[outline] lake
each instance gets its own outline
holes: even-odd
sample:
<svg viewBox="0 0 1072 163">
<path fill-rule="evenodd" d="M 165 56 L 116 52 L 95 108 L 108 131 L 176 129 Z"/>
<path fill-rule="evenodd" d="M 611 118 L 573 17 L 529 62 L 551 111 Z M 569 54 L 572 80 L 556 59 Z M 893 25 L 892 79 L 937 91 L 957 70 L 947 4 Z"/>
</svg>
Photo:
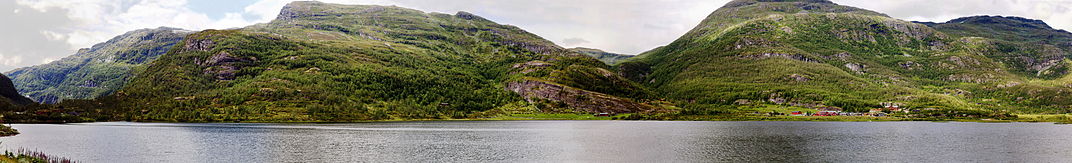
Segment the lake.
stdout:
<svg viewBox="0 0 1072 163">
<path fill-rule="evenodd" d="M 436 121 L 432 122 L 401 122 L 322 124 L 140 123 L 119 122 L 66 124 L 13 124 L 22 134 L 11 137 L 0 138 L 2 148 L 12 150 L 21 148 L 35 150 L 84 162 L 563 162 L 739 162 L 743 161 L 806 162 L 1065 162 L 1072 154 L 1072 126 L 1042 123 L 883 122 L 680 122 L 642 121 Z"/>
</svg>

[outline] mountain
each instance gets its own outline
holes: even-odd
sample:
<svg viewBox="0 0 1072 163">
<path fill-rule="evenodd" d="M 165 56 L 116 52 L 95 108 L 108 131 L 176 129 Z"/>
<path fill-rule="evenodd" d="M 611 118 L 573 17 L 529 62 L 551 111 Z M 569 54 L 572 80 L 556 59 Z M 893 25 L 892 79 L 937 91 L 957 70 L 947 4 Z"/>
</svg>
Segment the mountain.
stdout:
<svg viewBox="0 0 1072 163">
<path fill-rule="evenodd" d="M 1033 74 L 1019 73 L 1021 69 L 1027 69 L 1031 64 L 1006 63 L 1008 55 L 1029 54 L 1021 57 L 1031 58 L 1037 53 L 1016 49 L 1004 49 L 994 45 L 995 39 L 991 38 L 951 35 L 926 25 L 895 19 L 880 13 L 847 6 L 842 6 L 826 0 L 735 0 L 714 12 L 698 26 L 669 45 L 651 50 L 616 66 L 626 77 L 651 87 L 657 94 L 676 101 L 690 113 L 748 113 L 781 107 L 800 108 L 841 108 L 847 111 L 864 111 L 891 103 L 911 108 L 975 114 L 991 111 L 1044 112 L 1060 112 L 1068 109 L 1067 79 L 1049 78 L 1040 79 Z"/>
<path fill-rule="evenodd" d="M 167 51 L 186 36 L 193 32 L 175 28 L 160 27 L 155 29 L 142 29 L 133 31 L 117 36 L 106 42 L 97 44 L 90 48 L 82 49 L 73 55 L 47 64 L 40 65 L 13 70 L 4 74 L 11 77 L 20 93 L 24 94 L 38 102 L 47 103 L 54 103 L 69 99 L 91 99 L 113 93 L 128 82 L 136 70 L 140 69 L 147 63 L 151 62 Z"/>
<path fill-rule="evenodd" d="M 920 22 L 952 36 L 967 37 L 979 37 L 993 39 L 989 42 L 999 51 L 989 53 L 991 57 L 1008 64 L 1013 64 L 1013 72 L 1021 74 L 1041 78 L 1052 79 L 1064 76 L 1068 73 L 1068 66 L 1063 62 L 1065 58 L 1072 56 L 1068 53 L 1072 50 L 1072 34 L 1064 30 L 1054 29 L 1043 21 L 1018 17 L 988 16 L 973 16 L 954 19 L 943 23 Z"/>
<path fill-rule="evenodd" d="M 26 97 L 19 94 L 15 88 L 15 87 L 11 80 L 6 76 L 0 74 L 0 110 L 8 110 L 14 106 L 32 104 L 33 102 L 32 100 Z"/>
<path fill-rule="evenodd" d="M 993 16 L 972 16 L 954 19 L 943 23 L 922 22 L 918 22 L 935 28 L 948 34 L 958 36 L 979 37 L 983 37 L 1000 40 L 1039 43 L 1059 46 L 1063 48 L 1072 47 L 1072 34 L 1064 30 L 1054 29 L 1042 20 L 1038 20 L 1019 17 Z"/>
<path fill-rule="evenodd" d="M 575 47 L 568 50 L 578 53 L 586 55 L 597 59 L 609 65 L 614 65 L 626 59 L 633 57 L 632 55 L 627 55 L 614 53 L 606 52 L 602 50 L 589 48 L 579 47 Z"/>
<path fill-rule="evenodd" d="M 121 118 L 132 120 L 204 121 L 345 121 L 357 120 L 462 118 L 523 110 L 549 112 L 586 113 L 614 112 L 621 113 L 658 111 L 647 89 L 618 75 L 602 62 L 560 47 L 540 37 L 513 26 L 499 24 L 470 13 L 442 14 L 390 6 L 346 5 L 301 1 L 287 4 L 274 21 L 238 29 L 201 31 L 187 36 L 164 55 L 150 64 L 123 88 L 113 95 L 97 100 L 112 103 L 102 106 L 117 109 Z"/>
</svg>

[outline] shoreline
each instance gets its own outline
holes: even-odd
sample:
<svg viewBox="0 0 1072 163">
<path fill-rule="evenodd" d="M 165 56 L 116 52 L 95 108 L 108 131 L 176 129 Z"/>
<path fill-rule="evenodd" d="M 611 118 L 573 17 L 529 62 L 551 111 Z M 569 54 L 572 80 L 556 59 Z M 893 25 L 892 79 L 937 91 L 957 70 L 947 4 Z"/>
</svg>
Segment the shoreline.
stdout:
<svg viewBox="0 0 1072 163">
<path fill-rule="evenodd" d="M 746 116 L 736 117 L 719 117 L 700 116 L 680 119 L 616 119 L 619 117 L 577 118 L 548 118 L 514 117 L 476 118 L 456 119 L 402 119 L 380 120 L 344 121 L 197 121 L 193 122 L 171 121 L 99 121 L 77 122 L 28 122 L 8 123 L 11 124 L 63 124 L 86 123 L 121 122 L 144 123 L 177 123 L 196 124 L 219 123 L 256 124 L 303 124 L 301 123 L 316 124 L 347 123 L 374 123 L 397 122 L 443 122 L 482 121 L 650 121 L 681 122 L 687 121 L 698 122 L 761 122 L 765 121 L 770 122 L 914 122 L 962 122 L 985 123 L 1042 123 L 1065 124 L 1072 124 L 1072 122 L 1064 121 L 1050 121 L 1030 119 L 1014 120 L 980 119 L 936 119 L 918 118 L 920 119 L 908 118 L 874 117 L 854 117 L 850 118 L 838 117 L 814 117 L 810 116 L 804 117 L 785 116 L 773 117 L 750 117 Z"/>
</svg>

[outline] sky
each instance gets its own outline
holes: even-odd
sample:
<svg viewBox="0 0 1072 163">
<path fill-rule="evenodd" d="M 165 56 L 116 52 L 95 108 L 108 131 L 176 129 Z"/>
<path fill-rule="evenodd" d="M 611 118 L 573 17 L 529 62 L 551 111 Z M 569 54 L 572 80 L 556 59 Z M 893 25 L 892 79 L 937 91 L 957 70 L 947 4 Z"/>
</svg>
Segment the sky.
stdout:
<svg viewBox="0 0 1072 163">
<path fill-rule="evenodd" d="M 79 48 L 86 48 L 132 30 L 165 26 L 194 30 L 234 28 L 271 21 L 285 4 L 294 0 L 0 0 L 0 40 L 0 71 L 8 71 L 17 68 L 47 63 L 74 54 Z M 590 47 L 618 53 L 635 54 L 669 43 L 697 25 L 706 16 L 730 0 L 321 0 L 330 3 L 353 4 L 390 5 L 417 9 L 429 12 L 452 13 L 467 11 L 499 23 L 514 25 L 566 47 Z M 1072 0 L 832 0 L 840 4 L 878 11 L 903 20 L 942 22 L 963 16 L 988 15 L 1017 16 L 1043 20 L 1058 29 L 1072 29 Z"/>
</svg>

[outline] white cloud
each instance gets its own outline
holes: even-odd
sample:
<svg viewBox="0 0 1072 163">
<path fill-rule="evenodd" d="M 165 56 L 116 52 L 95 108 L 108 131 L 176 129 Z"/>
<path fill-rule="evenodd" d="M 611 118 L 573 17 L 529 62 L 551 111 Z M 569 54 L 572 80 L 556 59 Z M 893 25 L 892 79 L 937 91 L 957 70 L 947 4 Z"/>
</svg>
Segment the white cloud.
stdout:
<svg viewBox="0 0 1072 163">
<path fill-rule="evenodd" d="M 56 0 L 15 0 L 18 4 L 28 6 L 43 12 L 50 10 L 60 10 L 67 11 L 67 16 L 75 21 L 75 25 L 59 30 L 51 30 L 43 31 L 50 38 L 65 38 L 72 49 L 85 48 L 131 30 L 164 26 L 175 27 L 194 30 L 228 28 L 245 26 L 253 23 L 243 18 L 241 13 L 228 13 L 221 19 L 212 19 L 206 14 L 193 11 L 187 7 L 187 0 L 82 0 L 78 1 Z"/>
<path fill-rule="evenodd" d="M 582 38 L 568 38 L 561 41 L 562 46 L 571 47 L 569 46 L 574 46 L 582 44 L 590 43 L 591 42 Z"/>
<path fill-rule="evenodd" d="M 46 64 L 52 62 L 56 60 L 58 60 L 58 59 L 50 57 L 46 57 L 44 58 L 43 58 L 39 64 Z"/>
<path fill-rule="evenodd" d="M 17 65 L 22 62 L 22 57 L 17 55 L 9 56 L 4 54 L 0 54 L 0 65 L 7 66 L 13 66 Z"/>
</svg>

